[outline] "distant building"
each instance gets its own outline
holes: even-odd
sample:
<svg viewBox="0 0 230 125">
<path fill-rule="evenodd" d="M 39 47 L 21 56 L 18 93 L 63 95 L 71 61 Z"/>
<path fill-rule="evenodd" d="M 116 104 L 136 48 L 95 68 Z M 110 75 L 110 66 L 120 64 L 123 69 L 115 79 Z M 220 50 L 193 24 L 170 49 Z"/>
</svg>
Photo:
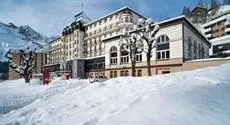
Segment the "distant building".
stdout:
<svg viewBox="0 0 230 125">
<path fill-rule="evenodd" d="M 228 53 L 229 57 L 230 55 L 230 5 L 228 5 L 228 1 L 224 1 L 224 5 L 220 5 L 214 1 L 210 2 L 212 3 L 210 9 L 198 6 L 194 8 L 190 13 L 188 10 L 189 9 L 185 7 L 183 10 L 182 14 L 183 14 L 192 22 L 194 26 L 204 34 L 207 39 L 211 41 L 212 46 L 210 50 L 210 55 L 215 57 L 220 55 L 218 54 L 221 53 Z"/>
<path fill-rule="evenodd" d="M 201 26 L 205 29 L 204 30 L 205 36 L 209 39 L 212 44 L 212 49 L 211 47 L 210 53 L 211 55 L 215 54 L 214 55 L 221 51 L 222 52 L 226 51 L 224 52 L 230 51 L 230 5 L 223 5 L 225 6 L 220 6 L 220 7 L 217 11 L 215 15 L 211 16 L 206 23 Z"/>
<path fill-rule="evenodd" d="M 47 64 L 47 58 L 46 53 L 36 53 L 35 58 L 35 66 L 33 74 L 38 73 L 43 73 L 44 66 Z M 9 71 L 9 80 L 13 80 L 15 79 L 22 78 L 19 73 L 16 73 L 15 70 L 10 67 L 8 67 Z M 20 54 L 21 53 L 12 53 L 13 59 L 14 62 L 19 65 L 20 63 L 20 61 L 22 58 Z"/>
</svg>

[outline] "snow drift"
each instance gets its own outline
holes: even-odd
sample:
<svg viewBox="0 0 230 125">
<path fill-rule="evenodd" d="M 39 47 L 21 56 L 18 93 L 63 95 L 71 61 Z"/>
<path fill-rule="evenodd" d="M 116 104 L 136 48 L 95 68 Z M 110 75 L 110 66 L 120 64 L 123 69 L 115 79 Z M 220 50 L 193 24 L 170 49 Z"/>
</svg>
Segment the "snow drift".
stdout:
<svg viewBox="0 0 230 125">
<path fill-rule="evenodd" d="M 158 76 L 133 78 L 131 77 L 124 77 L 112 79 L 102 83 L 97 83 L 91 84 L 84 80 L 55 81 L 52 85 L 45 86 L 39 85 L 24 85 L 20 80 L 1 82 L 0 85 L 0 111 L 5 108 L 5 112 L 2 112 L 0 116 L 0 124 L 27 125 L 54 125 L 127 125 L 183 125 L 187 124 L 198 125 L 205 124 L 212 125 L 225 125 L 230 124 L 230 90 L 230 64 L 226 64 L 221 66 L 202 69 L 192 71 Z"/>
</svg>

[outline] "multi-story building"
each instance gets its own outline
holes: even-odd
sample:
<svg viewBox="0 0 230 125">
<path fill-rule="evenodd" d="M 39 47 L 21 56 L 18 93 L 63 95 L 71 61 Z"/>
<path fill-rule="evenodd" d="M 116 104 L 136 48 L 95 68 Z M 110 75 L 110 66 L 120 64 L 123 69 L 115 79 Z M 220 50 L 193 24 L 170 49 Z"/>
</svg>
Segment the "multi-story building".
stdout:
<svg viewBox="0 0 230 125">
<path fill-rule="evenodd" d="M 60 40 L 63 44 L 62 48 L 64 57 L 69 64 L 73 77 L 79 76 L 79 73 L 84 73 L 84 77 L 103 75 L 107 76 L 109 78 L 120 76 L 126 76 L 131 74 L 131 62 L 129 58 L 128 52 L 121 48 L 119 44 L 121 35 L 124 30 L 128 31 L 132 30 L 134 25 L 137 23 L 140 18 L 145 18 L 129 7 L 125 7 L 120 9 L 89 23 L 85 23 L 80 20 L 76 20 L 64 29 Z M 211 45 L 209 42 L 197 29 L 185 16 L 182 16 L 159 22 L 160 29 L 156 35 L 157 45 L 153 50 L 151 61 L 152 74 L 160 74 L 181 71 L 183 70 L 183 63 L 189 60 L 196 59 L 209 58 L 208 51 Z M 137 76 L 147 75 L 146 54 L 143 52 L 137 54 L 137 67 L 136 72 Z M 56 56 L 51 53 L 49 58 L 54 59 L 58 59 L 59 62 L 61 58 L 53 57 Z M 80 17 L 88 17 L 82 12 L 83 16 Z M 56 42 L 51 42 L 51 47 L 54 43 Z M 52 63 L 56 62 L 50 61 Z"/>
<path fill-rule="evenodd" d="M 105 61 L 106 61 L 105 56 L 105 55 L 109 53 L 109 51 L 105 51 L 105 42 L 102 42 L 107 39 L 111 39 L 120 35 L 124 29 L 128 31 L 132 29 L 133 25 L 137 23 L 139 18 L 144 18 L 143 16 L 139 14 L 135 11 L 134 10 L 127 7 L 124 7 L 107 15 L 96 20 L 92 22 L 85 24 L 86 32 L 86 36 L 84 40 L 85 42 L 84 46 L 85 50 L 84 52 L 85 56 L 89 59 L 86 63 L 86 76 L 104 75 Z M 93 59 L 90 58 L 94 57 L 93 58 Z"/>
<path fill-rule="evenodd" d="M 36 73 L 43 73 L 43 70 L 45 66 L 47 63 L 47 57 L 46 53 L 37 53 L 36 52 L 34 61 L 35 63 L 33 73 L 33 74 Z M 15 70 L 10 67 L 8 68 L 9 70 L 9 80 L 13 80 L 16 79 L 21 78 L 20 74 L 16 72 L 15 71 Z M 12 53 L 12 57 L 14 62 L 19 65 L 22 58 L 20 53 L 19 52 L 17 53 Z M 27 52 L 26 54 L 28 54 Z"/>
<path fill-rule="evenodd" d="M 48 64 L 52 64 L 59 63 L 59 62 L 63 57 L 64 59 L 64 45 L 60 36 L 57 37 L 51 41 L 50 40 L 49 46 L 50 44 L 49 50 L 46 52 L 48 53 L 47 56 L 47 60 Z M 50 56 L 51 55 L 53 56 Z"/>
<path fill-rule="evenodd" d="M 183 71 L 183 62 L 190 60 L 208 58 L 209 54 L 208 52 L 211 45 L 208 41 L 195 27 L 188 19 L 183 16 L 179 17 L 174 18 L 160 22 L 159 21 L 160 29 L 156 35 L 157 44 L 153 51 L 151 61 L 151 66 L 152 74 L 161 74 L 173 72 Z M 104 40 L 105 46 L 105 51 L 109 53 L 105 53 L 105 75 L 110 77 L 126 76 L 131 74 L 131 64 L 129 57 L 128 52 L 122 49 L 119 43 L 120 37 L 114 37 Z M 136 76 L 140 76 L 145 75 L 146 77 L 147 73 L 146 54 L 143 52 L 137 55 L 136 60 L 137 58 L 136 69 Z"/>
<path fill-rule="evenodd" d="M 221 51 L 230 51 L 230 5 L 225 5 L 223 6 L 222 6 L 217 10 L 216 14 L 210 17 L 208 21 L 204 24 L 202 26 L 204 29 L 205 36 L 209 39 L 212 44 L 212 47 L 210 53 L 211 55 L 215 54 L 214 55 Z"/>
</svg>

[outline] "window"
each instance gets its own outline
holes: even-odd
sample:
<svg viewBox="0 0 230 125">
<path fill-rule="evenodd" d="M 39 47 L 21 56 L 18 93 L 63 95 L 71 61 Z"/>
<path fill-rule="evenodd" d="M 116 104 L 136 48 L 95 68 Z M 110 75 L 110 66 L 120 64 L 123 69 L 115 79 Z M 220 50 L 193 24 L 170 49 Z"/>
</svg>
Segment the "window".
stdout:
<svg viewBox="0 0 230 125">
<path fill-rule="evenodd" d="M 162 74 L 169 74 L 171 72 L 169 71 L 162 71 Z"/>
<path fill-rule="evenodd" d="M 202 48 L 202 60 L 205 56 L 205 51 L 203 45 Z"/>
<path fill-rule="evenodd" d="M 110 71 L 110 78 L 113 78 L 113 71 Z"/>
<path fill-rule="evenodd" d="M 170 58 L 170 55 L 169 48 L 170 50 L 169 45 L 169 40 L 168 36 L 164 35 L 163 35 L 159 37 L 158 36 L 157 43 L 157 59 L 166 59 Z"/>
<path fill-rule="evenodd" d="M 128 63 L 129 61 L 129 56 L 128 52 L 123 48 L 127 46 L 124 44 L 122 45 L 121 46 L 120 52 L 121 50 L 120 54 L 121 52 L 120 56 L 121 55 L 120 61 L 122 62 L 120 63 Z"/>
<path fill-rule="evenodd" d="M 141 62 L 142 60 L 142 52 L 137 52 L 136 55 L 136 62 Z"/>
<path fill-rule="evenodd" d="M 120 76 L 124 76 L 124 71 L 120 71 Z"/>
<path fill-rule="evenodd" d="M 125 74 L 123 75 L 128 76 L 129 76 L 129 71 L 127 70 L 125 70 Z"/>
<path fill-rule="evenodd" d="M 198 58 L 197 57 L 197 43 L 198 42 L 194 41 L 194 59 Z"/>
<path fill-rule="evenodd" d="M 116 79 L 117 75 L 117 71 L 114 71 L 114 76 Z"/>
<path fill-rule="evenodd" d="M 128 17 L 125 17 L 125 22 L 128 22 Z"/>
<path fill-rule="evenodd" d="M 201 59 L 202 55 L 202 48 L 200 43 L 198 47 L 199 49 L 199 59 Z"/>
<path fill-rule="evenodd" d="M 111 46 L 110 53 L 110 64 L 112 65 L 117 64 L 117 47 L 113 46 L 112 48 Z"/>
<path fill-rule="evenodd" d="M 190 35 L 188 38 L 188 59 L 192 59 L 192 41 Z"/>
<path fill-rule="evenodd" d="M 110 78 L 116 78 L 117 76 L 117 71 L 110 71 Z"/>
<path fill-rule="evenodd" d="M 142 70 L 138 70 L 137 73 L 138 78 L 139 77 L 142 76 Z"/>
<path fill-rule="evenodd" d="M 124 70 L 126 71 L 120 71 L 120 76 L 129 76 L 129 74 L 128 70 Z"/>
</svg>

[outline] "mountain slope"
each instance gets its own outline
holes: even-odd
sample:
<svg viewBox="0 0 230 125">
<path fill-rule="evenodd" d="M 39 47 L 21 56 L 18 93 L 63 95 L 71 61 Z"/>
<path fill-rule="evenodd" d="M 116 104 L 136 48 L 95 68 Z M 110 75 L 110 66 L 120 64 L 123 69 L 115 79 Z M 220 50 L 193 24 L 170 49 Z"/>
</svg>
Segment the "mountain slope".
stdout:
<svg viewBox="0 0 230 125">
<path fill-rule="evenodd" d="M 35 48 L 39 51 L 44 50 L 47 45 L 49 38 L 45 36 L 44 36 L 32 29 L 29 25 L 23 26 L 17 26 L 12 23 L 6 24 L 0 22 L 0 60 L 4 60 L 4 56 L 5 52 L 9 49 L 14 50 L 24 49 L 27 47 L 34 49 Z"/>
</svg>

